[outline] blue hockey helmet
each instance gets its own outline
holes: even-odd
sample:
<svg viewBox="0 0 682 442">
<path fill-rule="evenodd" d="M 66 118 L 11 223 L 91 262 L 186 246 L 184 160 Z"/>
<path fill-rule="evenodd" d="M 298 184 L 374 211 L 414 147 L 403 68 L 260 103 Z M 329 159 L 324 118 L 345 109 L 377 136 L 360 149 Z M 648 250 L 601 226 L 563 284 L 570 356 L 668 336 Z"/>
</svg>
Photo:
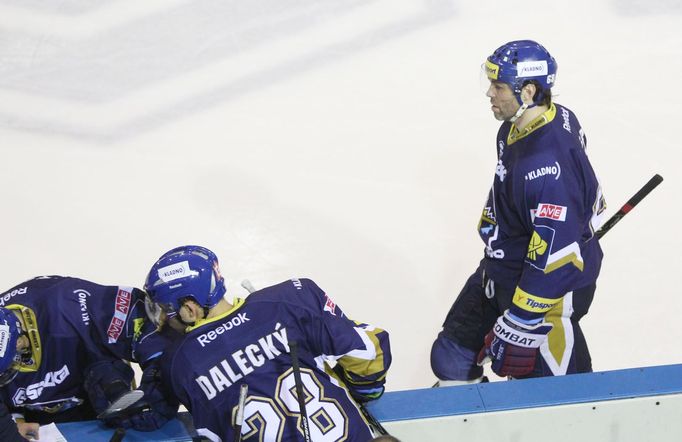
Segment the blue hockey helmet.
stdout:
<svg viewBox="0 0 682 442">
<path fill-rule="evenodd" d="M 11 382 L 16 376 L 22 361 L 22 357 L 21 353 L 17 351 L 17 342 L 22 331 L 20 322 L 13 312 L 4 308 L 0 308 L 0 386 L 3 386 Z"/>
<path fill-rule="evenodd" d="M 149 271 L 144 287 L 149 299 L 155 306 L 147 304 L 147 313 L 153 321 L 159 312 L 153 307 L 160 307 L 163 312 L 170 316 L 178 312 L 184 299 L 192 299 L 205 309 L 209 309 L 215 306 L 223 297 L 226 291 L 224 279 L 220 274 L 218 260 L 215 254 L 207 248 L 194 245 L 188 245 L 175 248 L 162 255 Z"/>
<path fill-rule="evenodd" d="M 557 68 L 557 62 L 541 44 L 531 40 L 519 40 L 506 43 L 497 49 L 487 59 L 484 65 L 484 69 L 487 77 L 490 81 L 499 81 L 510 85 L 519 103 L 523 104 L 520 97 L 521 91 L 524 85 L 531 81 L 536 81 L 539 89 L 534 98 L 534 104 L 539 104 L 555 83 Z"/>
</svg>

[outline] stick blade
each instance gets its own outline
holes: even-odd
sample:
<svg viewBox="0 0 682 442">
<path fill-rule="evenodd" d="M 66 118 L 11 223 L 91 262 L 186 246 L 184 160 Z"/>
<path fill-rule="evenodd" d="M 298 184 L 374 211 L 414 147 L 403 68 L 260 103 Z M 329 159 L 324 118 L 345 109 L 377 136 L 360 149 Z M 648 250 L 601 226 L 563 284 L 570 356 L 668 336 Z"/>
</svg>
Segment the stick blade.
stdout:
<svg viewBox="0 0 682 442">
<path fill-rule="evenodd" d="M 144 395 L 143 391 L 137 390 L 133 390 L 125 393 L 111 404 L 108 408 L 97 416 L 98 419 L 105 419 L 113 416 L 129 408 L 140 400 Z"/>
</svg>

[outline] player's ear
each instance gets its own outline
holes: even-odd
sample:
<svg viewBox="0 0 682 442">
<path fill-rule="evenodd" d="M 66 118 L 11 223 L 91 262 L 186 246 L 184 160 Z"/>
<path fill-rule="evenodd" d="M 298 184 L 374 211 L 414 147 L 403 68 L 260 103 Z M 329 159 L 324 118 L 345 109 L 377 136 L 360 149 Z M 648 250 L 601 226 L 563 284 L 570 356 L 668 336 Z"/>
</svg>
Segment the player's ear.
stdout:
<svg viewBox="0 0 682 442">
<path fill-rule="evenodd" d="M 189 315 L 188 322 L 195 322 L 199 320 L 204 319 L 204 309 L 198 304 L 192 300 L 188 300 L 183 306 L 187 308 Z"/>
<path fill-rule="evenodd" d="M 533 99 L 537 90 L 537 86 L 530 82 L 523 86 L 523 87 L 521 91 L 521 98 L 523 102 L 527 104 L 531 104 L 533 103 Z"/>
</svg>

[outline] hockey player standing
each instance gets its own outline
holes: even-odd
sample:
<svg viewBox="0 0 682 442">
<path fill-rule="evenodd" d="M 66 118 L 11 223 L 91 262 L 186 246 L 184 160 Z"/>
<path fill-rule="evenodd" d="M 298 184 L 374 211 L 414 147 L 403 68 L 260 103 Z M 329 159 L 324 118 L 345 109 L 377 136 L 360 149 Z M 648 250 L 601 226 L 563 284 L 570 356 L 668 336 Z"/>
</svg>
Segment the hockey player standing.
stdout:
<svg viewBox="0 0 682 442">
<path fill-rule="evenodd" d="M 492 371 L 499 375 L 518 378 L 557 375 L 591 371 L 591 359 L 579 321 L 588 311 L 593 298 L 603 254 L 595 234 L 605 207 L 600 186 L 585 152 L 586 137 L 574 113 L 567 108 L 552 101 L 551 89 L 556 79 L 557 63 L 545 48 L 534 41 L 523 40 L 506 43 L 488 57 L 483 67 L 490 83 L 487 92 L 495 118 L 502 122 L 496 139 L 497 163 L 493 184 L 478 225 L 478 232 L 485 244 L 485 254 L 477 270 L 468 280 L 446 317 L 442 331 L 432 346 L 431 365 L 442 386 L 481 381 L 483 374 L 482 363 L 492 360 Z"/>
<path fill-rule="evenodd" d="M 213 441 L 233 441 L 236 430 L 244 440 L 277 441 L 304 441 L 301 411 L 296 393 L 297 383 L 289 344 L 296 340 L 305 413 L 309 424 L 310 439 L 317 442 L 334 441 L 369 441 L 372 435 L 354 400 L 365 401 L 377 398 L 383 393 L 386 372 L 391 362 L 388 333 L 378 328 L 351 321 L 326 293 L 309 279 L 294 279 L 254 292 L 245 299 L 236 298 L 230 303 L 224 298 L 225 284 L 219 271 L 217 258 L 210 250 L 197 246 L 183 246 L 167 252 L 151 268 L 145 286 L 153 305 L 148 305 L 148 312 L 155 321 L 182 327 L 186 333 L 163 358 L 162 379 L 170 384 L 175 394 L 191 413 L 197 432 Z M 248 385 L 241 431 L 234 429 L 241 384 Z"/>
<path fill-rule="evenodd" d="M 101 285 L 75 278 L 55 276 L 46 276 L 26 281 L 0 295 L 0 399 L 15 416 L 21 433 L 36 432 L 38 424 L 94 419 L 116 399 L 131 389 L 133 370 L 123 359 L 144 362 L 152 359 L 152 355 L 145 355 L 145 346 L 140 344 L 142 327 L 146 320 L 143 291 L 130 287 Z M 129 419 L 112 421 L 111 425 L 131 427 L 142 430 L 156 429 L 175 414 L 178 405 L 165 403 L 152 406 Z M 151 350 L 156 351 L 159 345 L 153 344 Z M 156 398 L 164 398 L 159 393 Z"/>
</svg>

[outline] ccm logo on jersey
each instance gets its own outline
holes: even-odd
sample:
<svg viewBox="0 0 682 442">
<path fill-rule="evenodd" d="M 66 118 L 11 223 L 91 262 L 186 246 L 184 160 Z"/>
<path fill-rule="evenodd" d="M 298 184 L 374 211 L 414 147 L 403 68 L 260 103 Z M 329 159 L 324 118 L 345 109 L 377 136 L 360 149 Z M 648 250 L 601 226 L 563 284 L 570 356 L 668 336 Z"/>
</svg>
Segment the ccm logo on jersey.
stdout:
<svg viewBox="0 0 682 442">
<path fill-rule="evenodd" d="M 548 203 L 540 203 L 536 209 L 530 211 L 531 213 L 531 218 L 533 221 L 537 218 L 543 218 L 555 220 L 564 222 L 566 218 L 567 208 L 568 207 L 556 205 Z"/>
</svg>

